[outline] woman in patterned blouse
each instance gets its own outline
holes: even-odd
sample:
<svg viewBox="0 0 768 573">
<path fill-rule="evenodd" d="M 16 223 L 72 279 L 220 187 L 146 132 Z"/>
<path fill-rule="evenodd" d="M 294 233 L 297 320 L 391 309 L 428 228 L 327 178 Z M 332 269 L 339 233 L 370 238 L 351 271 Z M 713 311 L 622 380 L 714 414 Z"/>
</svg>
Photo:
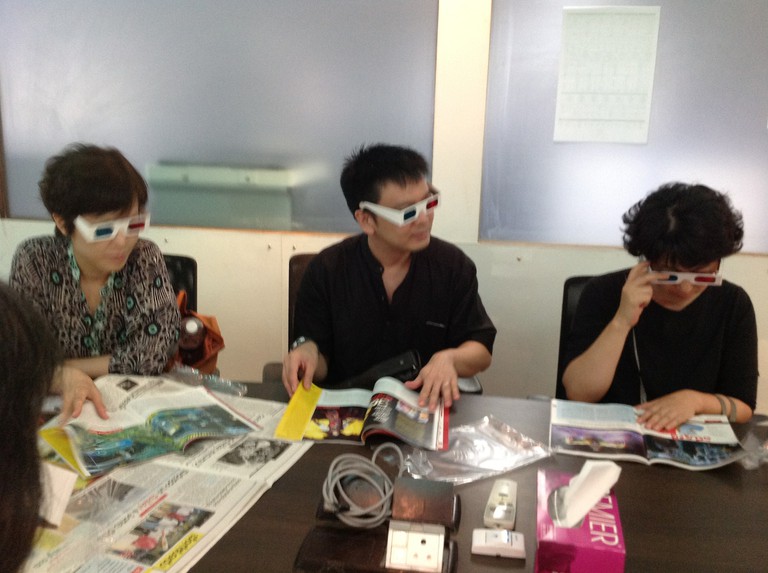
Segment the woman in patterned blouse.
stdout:
<svg viewBox="0 0 768 573">
<path fill-rule="evenodd" d="M 117 149 L 75 144 L 48 161 L 39 185 L 42 199 L 56 225 L 55 235 L 31 238 L 20 244 L 14 256 L 10 277 L 10 285 L 31 300 L 52 326 L 66 360 L 54 380 L 53 389 L 63 396 L 62 419 L 79 415 L 83 402 L 89 398 L 103 418 L 107 413 L 93 379 L 108 373 L 154 375 L 163 371 L 177 346 L 180 317 L 162 254 L 155 244 L 137 235 L 149 225 L 149 215 L 145 210 L 148 196 L 146 183 L 136 170 Z"/>
</svg>

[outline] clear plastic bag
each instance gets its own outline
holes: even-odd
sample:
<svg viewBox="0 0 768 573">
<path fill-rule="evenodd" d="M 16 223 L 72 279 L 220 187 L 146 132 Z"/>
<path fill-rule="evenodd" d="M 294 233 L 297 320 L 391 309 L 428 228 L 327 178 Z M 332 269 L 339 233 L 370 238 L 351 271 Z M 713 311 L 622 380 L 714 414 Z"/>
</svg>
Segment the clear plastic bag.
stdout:
<svg viewBox="0 0 768 573">
<path fill-rule="evenodd" d="M 552 454 L 548 447 L 524 435 L 493 416 L 487 416 L 473 423 L 452 428 L 449 433 L 449 444 L 447 450 L 438 452 L 413 448 L 406 456 L 406 469 L 413 477 L 450 482 L 458 485 L 482 479 L 533 463 Z"/>
<path fill-rule="evenodd" d="M 203 386 L 212 391 L 244 397 L 247 393 L 247 385 L 226 379 L 214 374 L 204 374 L 192 367 L 184 365 L 177 364 L 165 375 L 169 378 L 193 386 Z"/>
<path fill-rule="evenodd" d="M 768 440 L 762 442 L 751 430 L 746 437 L 741 442 L 743 447 L 747 452 L 745 456 L 740 459 L 740 462 L 745 469 L 750 470 L 757 469 L 762 463 L 768 463 Z"/>
</svg>

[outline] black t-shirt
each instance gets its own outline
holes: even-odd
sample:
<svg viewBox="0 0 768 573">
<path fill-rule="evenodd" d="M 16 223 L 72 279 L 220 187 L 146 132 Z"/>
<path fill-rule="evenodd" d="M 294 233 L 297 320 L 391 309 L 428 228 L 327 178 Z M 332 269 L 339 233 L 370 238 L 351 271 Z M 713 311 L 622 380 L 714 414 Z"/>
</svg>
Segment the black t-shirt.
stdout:
<svg viewBox="0 0 768 573">
<path fill-rule="evenodd" d="M 394 293 L 392 303 L 388 302 L 382 278 L 383 269 L 370 251 L 365 234 L 348 238 L 320 252 L 310 263 L 303 277 L 295 306 L 294 329 L 296 336 L 304 336 L 315 341 L 328 362 L 328 376 L 322 385 L 332 386 L 361 373 L 378 363 L 409 350 L 417 350 L 424 365 L 437 351 L 458 346 L 468 340 L 480 341 L 491 353 L 496 331 L 480 300 L 475 265 L 461 250 L 449 243 L 433 237 L 427 248 L 412 255 L 410 268 L 404 280 Z"/>
<path fill-rule="evenodd" d="M 721 287 L 707 287 L 693 302 L 681 311 L 670 311 L 652 301 L 643 312 L 638 323 L 628 336 L 611 386 L 601 401 L 634 405 L 640 403 L 640 377 L 650 400 L 681 389 L 692 389 L 709 393 L 720 393 L 738 398 L 754 409 L 757 389 L 757 335 L 754 309 L 747 293 L 735 284 L 724 281 Z M 629 271 L 625 270 L 593 278 L 585 287 L 578 306 L 566 351 L 566 364 L 587 350 L 614 316 L 619 306 L 622 289 Z"/>
</svg>

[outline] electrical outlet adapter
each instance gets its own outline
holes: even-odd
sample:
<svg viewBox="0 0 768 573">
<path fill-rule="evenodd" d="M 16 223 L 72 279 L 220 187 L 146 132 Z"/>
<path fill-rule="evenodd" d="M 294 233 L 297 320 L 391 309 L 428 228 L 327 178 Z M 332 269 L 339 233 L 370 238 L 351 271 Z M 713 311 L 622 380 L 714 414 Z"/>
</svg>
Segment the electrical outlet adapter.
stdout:
<svg viewBox="0 0 768 573">
<path fill-rule="evenodd" d="M 429 572 L 440 573 L 443 568 L 443 553 L 445 541 L 445 527 L 437 525 L 390 520 L 386 558 L 386 567 L 408 571 Z"/>
</svg>

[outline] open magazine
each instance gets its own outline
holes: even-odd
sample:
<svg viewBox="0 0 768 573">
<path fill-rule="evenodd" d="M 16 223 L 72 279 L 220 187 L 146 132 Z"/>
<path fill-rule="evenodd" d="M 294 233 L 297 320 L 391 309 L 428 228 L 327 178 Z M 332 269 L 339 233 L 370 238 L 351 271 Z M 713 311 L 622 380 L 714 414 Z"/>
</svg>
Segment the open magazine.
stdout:
<svg viewBox="0 0 768 573">
<path fill-rule="evenodd" d="M 74 470 L 84 477 L 100 476 L 118 466 L 149 459 L 173 452 L 181 452 L 189 443 L 202 438 L 225 438 L 243 435 L 259 428 L 224 404 L 203 387 L 194 387 L 165 378 L 122 375 L 107 375 L 94 380 L 109 412 L 109 419 L 105 420 L 98 416 L 92 403 L 86 401 L 80 416 L 71 420 L 62 428 L 58 427 L 58 419 L 54 418 L 38 433 Z"/>
<path fill-rule="evenodd" d="M 376 382 L 372 390 L 356 389 L 332 390 L 314 386 L 309 390 L 299 387 L 292 397 L 275 433 L 276 438 L 295 440 L 305 439 L 362 442 L 379 435 L 397 438 L 414 446 L 432 450 L 444 450 L 447 444 L 448 424 L 448 409 L 441 404 L 434 412 L 418 405 L 418 393 L 405 387 L 401 381 L 390 377 L 383 377 Z"/>
<path fill-rule="evenodd" d="M 726 465 L 746 455 L 726 417 L 722 415 L 703 415 L 695 416 L 674 430 L 660 432 L 650 430 L 636 422 L 637 412 L 632 406 L 617 404 L 594 404 L 553 399 L 551 407 L 550 447 L 559 453 L 599 458 L 633 461 L 649 464 L 663 463 L 690 470 L 706 470 Z"/>
</svg>

